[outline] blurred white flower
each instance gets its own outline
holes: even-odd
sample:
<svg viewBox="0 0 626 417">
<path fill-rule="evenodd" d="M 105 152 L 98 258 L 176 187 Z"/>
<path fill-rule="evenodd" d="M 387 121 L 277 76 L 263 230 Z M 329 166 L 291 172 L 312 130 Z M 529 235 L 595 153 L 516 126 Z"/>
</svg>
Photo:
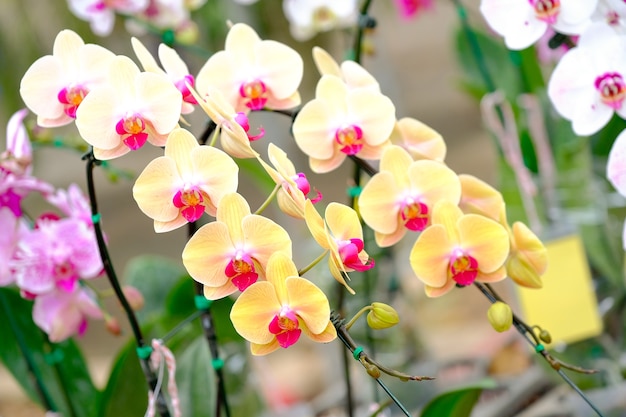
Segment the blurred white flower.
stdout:
<svg viewBox="0 0 626 417">
<path fill-rule="evenodd" d="M 346 27 L 353 26 L 357 20 L 357 0 L 284 0 L 283 5 L 283 9 L 286 17 L 290 23 L 290 30 L 292 35 L 296 40 L 303 41 L 310 39 L 318 33 Z"/>
</svg>

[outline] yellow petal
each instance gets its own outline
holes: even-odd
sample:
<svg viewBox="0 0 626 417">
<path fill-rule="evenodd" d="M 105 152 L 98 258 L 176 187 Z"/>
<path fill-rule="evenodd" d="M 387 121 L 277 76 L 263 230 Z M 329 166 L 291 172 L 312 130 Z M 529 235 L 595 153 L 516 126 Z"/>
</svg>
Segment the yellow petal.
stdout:
<svg viewBox="0 0 626 417">
<path fill-rule="evenodd" d="M 185 267 L 191 276 L 197 281 L 212 287 L 219 287 L 225 284 L 229 280 L 225 273 L 225 268 L 230 260 L 234 245 L 230 237 L 228 229 L 224 223 L 218 222 L 212 222 L 201 227 L 189 240 L 185 246 L 182 253 L 182 260 Z"/>
<path fill-rule="evenodd" d="M 113 90 L 103 88 L 92 91 L 85 97 L 78 109 L 76 115 L 76 125 L 80 134 L 83 139 L 95 148 L 99 148 L 105 150 L 111 150 L 120 146 L 120 137 L 115 128 L 116 124 L 119 120 L 115 116 L 111 110 L 118 107 L 118 98 Z"/>
<path fill-rule="evenodd" d="M 419 160 L 412 163 L 409 170 L 409 176 L 413 188 L 419 190 L 422 201 L 432 209 L 435 203 L 441 200 L 446 200 L 456 205 L 460 201 L 461 195 L 461 185 L 457 174 L 445 165 L 441 163 L 429 160 Z"/>
<path fill-rule="evenodd" d="M 295 119 L 292 128 L 293 135 L 297 145 L 305 154 L 311 157 L 322 160 L 331 158 L 334 153 L 334 133 L 331 129 L 331 121 L 334 116 L 330 111 L 325 101 L 314 99 L 305 104 Z"/>
<path fill-rule="evenodd" d="M 203 97 L 207 95 L 211 89 L 218 90 L 222 94 L 224 99 L 234 109 L 240 100 L 239 89 L 240 86 L 236 84 L 236 80 L 231 76 L 224 76 L 224 74 L 236 74 L 243 67 L 238 67 L 233 55 L 225 51 L 219 51 L 212 55 L 200 70 L 196 79 L 196 88 L 200 96 Z"/>
<path fill-rule="evenodd" d="M 180 210 L 173 205 L 173 198 L 176 192 L 176 184 L 180 179 L 177 170 L 175 162 L 170 158 L 163 156 L 155 159 L 150 162 L 136 180 L 132 190 L 134 198 L 142 212 L 152 219 L 164 222 L 170 221 L 176 218 L 179 214 Z"/>
<path fill-rule="evenodd" d="M 57 57 L 69 67 L 72 68 L 77 68 L 79 63 L 78 61 L 79 51 L 84 45 L 84 42 L 78 34 L 71 30 L 66 29 L 59 32 L 55 39 L 53 47 L 53 55 Z"/>
<path fill-rule="evenodd" d="M 158 53 L 159 59 L 163 67 L 168 74 L 172 76 L 181 77 L 181 78 L 190 74 L 187 66 L 185 63 L 174 49 L 164 44 L 160 44 L 158 48 Z"/>
<path fill-rule="evenodd" d="M 258 66 L 263 70 L 263 81 L 271 91 L 271 95 L 277 99 L 283 99 L 288 98 L 297 90 L 302 78 L 303 72 L 303 62 L 301 56 L 293 49 L 281 43 L 271 40 L 264 40 L 256 45 L 255 51 Z"/>
<path fill-rule="evenodd" d="M 171 82 L 166 76 L 153 73 L 142 73 L 137 76 L 135 82 L 138 97 L 141 102 L 141 113 L 143 117 L 151 122 L 155 129 L 160 134 L 169 134 L 177 125 L 180 117 L 180 113 L 182 105 L 182 96 L 180 92 Z"/>
<path fill-rule="evenodd" d="M 124 144 L 120 141 L 119 145 L 111 149 L 102 149 L 97 147 L 93 147 L 93 152 L 96 159 L 104 161 L 105 160 L 110 160 L 124 155 L 130 152 L 130 148 L 129 148 Z"/>
<path fill-rule="evenodd" d="M 375 231 L 375 240 L 378 246 L 382 248 L 387 247 L 394 245 L 400 241 L 404 236 L 406 234 L 407 230 L 398 219 L 396 230 L 390 234 L 386 234 Z"/>
<path fill-rule="evenodd" d="M 347 60 L 342 63 L 341 66 L 342 77 L 350 89 L 359 88 L 366 88 L 370 91 L 380 93 L 380 88 L 378 82 L 368 71 L 359 64 L 351 60 Z"/>
<path fill-rule="evenodd" d="M 251 354 L 255 356 L 261 356 L 266 355 L 275 351 L 279 349 L 280 345 L 275 337 L 272 341 L 266 344 L 261 344 L 251 343 L 250 346 L 251 350 Z"/>
<path fill-rule="evenodd" d="M 232 158 L 222 151 L 212 147 L 204 145 L 196 147 L 192 152 L 191 157 L 191 166 L 193 169 L 193 175 L 188 180 L 199 183 L 201 190 L 205 192 L 210 198 L 206 208 L 207 213 L 213 216 L 216 216 L 216 207 L 219 203 L 224 195 L 233 193 L 237 190 L 238 184 L 238 165 L 234 162 Z"/>
<path fill-rule="evenodd" d="M 413 160 L 406 150 L 398 146 L 388 146 L 383 152 L 380 163 L 380 171 L 385 171 L 392 174 L 396 183 L 400 189 L 408 189 L 410 184 L 408 173 Z"/>
<path fill-rule="evenodd" d="M 347 111 L 346 102 L 348 94 L 348 89 L 344 82 L 338 77 L 330 75 L 325 75 L 321 77 L 316 86 L 315 97 L 317 99 L 323 100 L 331 113 L 337 117 L 341 117 L 346 114 Z"/>
<path fill-rule="evenodd" d="M 347 240 L 353 238 L 363 239 L 363 234 L 362 229 L 358 215 L 354 209 L 340 203 L 332 202 L 327 207 L 325 213 L 325 220 L 334 238 L 338 240 Z"/>
<path fill-rule="evenodd" d="M 244 197 L 237 193 L 232 193 L 223 196 L 218 205 L 218 209 L 216 215 L 216 219 L 226 225 L 229 231 L 231 238 L 234 243 L 242 243 L 244 240 L 244 235 L 242 229 L 242 221 L 244 217 L 250 214 L 250 208 Z"/>
<path fill-rule="evenodd" d="M 478 275 L 476 277 L 476 281 L 480 282 L 489 283 L 493 283 L 501 281 L 507 277 L 507 271 L 504 265 L 494 271 L 489 273 L 485 273 L 481 271 L 478 271 Z"/>
<path fill-rule="evenodd" d="M 341 71 L 339 66 L 329 53 L 323 49 L 317 46 L 313 46 L 313 59 L 317 69 L 321 75 L 333 75 L 337 77 L 341 77 Z"/>
<path fill-rule="evenodd" d="M 460 241 L 457 224 L 459 219 L 464 215 L 458 206 L 448 200 L 443 199 L 437 202 L 432 208 L 431 223 L 434 224 L 439 224 L 443 226 L 450 241 L 456 244 Z"/>
<path fill-rule="evenodd" d="M 542 280 L 537 272 L 529 263 L 522 259 L 517 254 L 512 256 L 507 260 L 506 267 L 506 271 L 510 278 L 518 285 L 529 288 L 542 288 L 543 286 Z"/>
<path fill-rule="evenodd" d="M 417 277 L 427 285 L 432 287 L 439 288 L 445 286 L 448 282 L 448 268 L 451 254 L 454 249 L 454 242 L 450 241 L 445 229 L 442 225 L 435 224 L 428 227 L 421 233 L 414 245 L 410 253 L 409 259 L 412 268 Z"/>
<path fill-rule="evenodd" d="M 328 263 L 329 269 L 334 279 L 346 288 L 350 294 L 354 295 L 355 291 L 348 285 L 345 278 L 348 277 L 347 272 L 344 266 L 335 249 L 331 251 L 329 256 Z"/>
<path fill-rule="evenodd" d="M 304 327 L 302 329 L 305 334 L 312 340 L 319 343 L 327 343 L 333 341 L 337 336 L 336 329 L 333 324 L 329 321 L 325 329 L 321 333 L 315 334 L 311 333 L 308 328 Z"/>
<path fill-rule="evenodd" d="M 437 132 L 425 124 L 413 118 L 406 117 L 397 121 L 391 136 L 391 141 L 395 144 L 402 146 L 408 150 L 411 155 L 415 160 L 422 159 L 428 159 L 443 162 L 446 154 L 446 145 L 441 135 Z"/>
<path fill-rule="evenodd" d="M 235 293 L 240 290 L 233 284 L 231 280 L 229 280 L 222 285 L 218 287 L 212 287 L 205 285 L 203 291 L 205 298 L 212 300 L 217 300 L 226 297 Z"/>
<path fill-rule="evenodd" d="M 167 143 L 165 148 L 164 155 L 174 160 L 181 177 L 184 178 L 191 176 L 193 169 L 191 158 L 192 151 L 200 146 L 197 141 L 197 140 L 188 130 L 180 128 L 175 129 L 169 134 Z"/>
<path fill-rule="evenodd" d="M 139 39 L 132 37 L 131 40 L 131 44 L 134 52 L 142 67 L 145 71 L 157 73 L 163 73 L 163 70 L 161 69 L 152 55 Z"/>
<path fill-rule="evenodd" d="M 272 255 L 267 263 L 266 274 L 267 283 L 268 282 L 272 284 L 281 306 L 287 305 L 291 307 L 290 300 L 290 295 L 287 288 L 286 281 L 288 277 L 298 277 L 298 270 L 290 257 L 283 253 L 278 252 Z"/>
<path fill-rule="evenodd" d="M 170 221 L 163 222 L 156 220 L 154 222 L 154 229 L 156 233 L 163 233 L 171 231 L 181 227 L 189 223 L 180 213 L 177 217 Z"/>
<path fill-rule="evenodd" d="M 255 259 L 265 268 L 271 256 L 275 253 L 280 253 L 290 259 L 292 254 L 292 243 L 289 235 L 283 227 L 269 219 L 259 215 L 248 215 L 243 218 L 241 225 L 244 236 L 246 249 L 250 255 Z"/>
<path fill-rule="evenodd" d="M 463 216 L 458 222 L 458 227 L 461 247 L 471 256 L 475 258 L 478 263 L 478 269 L 484 273 L 490 273 L 495 271 L 501 267 L 507 259 L 509 252 L 509 238 L 506 229 L 498 223 L 486 217 L 474 214 L 468 214 Z"/>
<path fill-rule="evenodd" d="M 304 196 L 302 192 L 296 188 L 291 189 L 291 195 L 284 190 L 286 189 L 280 188 L 277 193 L 277 201 L 280 209 L 286 214 L 292 217 L 299 219 L 305 219 L 304 209 L 306 201 L 308 201 Z"/>
<path fill-rule="evenodd" d="M 312 157 L 309 158 L 309 165 L 311 169 L 314 173 L 327 173 L 332 171 L 338 168 L 343 162 L 346 158 L 346 154 L 337 150 L 336 150 L 333 156 L 328 159 L 316 159 Z"/>
<path fill-rule="evenodd" d="M 330 314 L 330 308 L 328 300 L 325 294 L 314 284 L 306 279 L 295 276 L 291 276 L 286 279 L 285 283 L 289 299 L 289 306 L 304 322 L 311 333 L 316 334 L 322 333 L 326 328 L 329 322 Z"/>
<path fill-rule="evenodd" d="M 400 190 L 393 176 L 390 172 L 382 171 L 372 177 L 363 189 L 358 201 L 359 212 L 366 224 L 376 231 L 381 233 L 388 234 L 395 232 L 397 228 L 398 219 L 397 215 L 399 207 L 397 200 L 399 198 Z"/>
<path fill-rule="evenodd" d="M 329 249 L 327 233 L 325 228 L 324 221 L 320 215 L 315 208 L 313 204 L 309 199 L 305 201 L 304 217 L 308 228 L 316 242 L 324 249 Z"/>
<path fill-rule="evenodd" d="M 297 174 L 294 164 L 290 160 L 285 152 L 273 143 L 268 144 L 268 157 L 270 161 L 274 166 L 280 175 L 286 180 L 291 180 L 291 177 Z"/>
<path fill-rule="evenodd" d="M 242 23 L 237 23 L 231 27 L 225 40 L 225 50 L 232 55 L 236 56 L 237 59 L 242 59 L 244 60 L 236 63 L 242 65 L 248 63 L 249 65 L 254 54 L 255 47 L 261 40 L 257 33 L 249 25 Z"/>
<path fill-rule="evenodd" d="M 381 94 L 365 89 L 357 89 L 349 92 L 346 98 L 348 109 L 348 113 L 356 120 L 356 124 L 363 130 L 363 137 L 364 141 L 373 146 L 379 145 L 388 140 L 395 125 L 395 107 L 389 98 Z"/>
<path fill-rule="evenodd" d="M 251 342 L 258 344 L 265 344 L 269 343 L 274 339 L 274 335 L 269 331 L 269 325 L 275 315 L 279 313 L 281 309 L 281 304 L 274 290 L 274 286 L 270 283 L 265 281 L 260 281 L 253 284 L 240 294 L 231 309 L 230 318 L 235 329 L 242 337 Z"/>
<path fill-rule="evenodd" d="M 500 214 L 504 208 L 504 201 L 500 192 L 485 182 L 471 175 L 465 174 L 461 174 L 459 177 L 462 189 L 462 195 L 460 205 L 461 209 L 467 213 L 472 213 L 484 215 L 496 221 L 500 221 Z"/>
<path fill-rule="evenodd" d="M 48 55 L 40 58 L 31 65 L 22 78 L 20 86 L 20 94 L 24 102 L 30 110 L 44 120 L 50 120 L 50 123 L 41 125 L 47 128 L 49 124 L 56 124 L 52 121 L 58 120 L 58 125 L 69 123 L 74 120 L 65 114 L 63 105 L 58 101 L 57 96 L 60 90 L 66 86 L 64 85 L 65 71 L 60 60 L 56 57 Z"/>
<path fill-rule="evenodd" d="M 547 249 L 538 237 L 522 222 L 515 222 L 512 227 L 512 229 L 516 250 L 520 253 L 520 257 L 531 266 L 535 270 L 537 274 L 542 275 L 546 271 L 548 264 L 548 258 Z"/>
<path fill-rule="evenodd" d="M 444 286 L 440 287 L 433 287 L 426 285 L 424 287 L 426 295 L 431 298 L 435 298 L 444 295 L 456 287 L 456 282 L 453 280 L 448 280 Z"/>
</svg>

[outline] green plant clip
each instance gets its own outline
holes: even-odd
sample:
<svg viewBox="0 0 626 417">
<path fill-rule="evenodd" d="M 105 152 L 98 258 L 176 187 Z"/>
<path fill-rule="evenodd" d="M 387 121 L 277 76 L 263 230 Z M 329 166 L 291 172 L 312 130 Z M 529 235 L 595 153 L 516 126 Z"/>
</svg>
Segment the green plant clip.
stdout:
<svg viewBox="0 0 626 417">
<path fill-rule="evenodd" d="M 348 196 L 352 198 L 358 197 L 361 193 L 362 191 L 362 187 L 358 186 L 350 186 L 352 187 L 348 187 L 347 192 Z"/>
<path fill-rule="evenodd" d="M 224 364 L 224 360 L 220 358 L 217 358 L 212 360 L 212 366 L 215 370 L 219 370 L 223 368 Z"/>
<path fill-rule="evenodd" d="M 197 309 L 200 310 L 209 310 L 213 302 L 213 300 L 209 300 L 204 297 L 204 296 L 200 295 L 196 295 L 194 298 L 194 302 Z"/>
<path fill-rule="evenodd" d="M 50 352 L 46 354 L 45 354 L 44 358 L 46 363 L 50 365 L 52 365 L 59 364 L 64 358 L 64 352 L 59 349 L 55 349 Z"/>
<path fill-rule="evenodd" d="M 100 213 L 96 213 L 91 216 L 92 223 L 95 224 L 99 223 L 101 219 L 101 215 Z"/>
<path fill-rule="evenodd" d="M 175 33 L 173 30 L 169 29 L 163 32 L 161 36 L 162 40 L 164 44 L 171 47 L 174 45 L 175 41 Z"/>
<path fill-rule="evenodd" d="M 545 349 L 544 345 L 540 344 L 537 344 L 535 347 L 535 351 L 538 353 L 540 353 L 544 351 Z"/>
<path fill-rule="evenodd" d="M 140 346 L 136 348 L 136 350 L 137 354 L 140 359 L 148 359 L 153 351 L 152 347 L 150 346 Z"/>
<path fill-rule="evenodd" d="M 363 349 L 360 345 L 359 347 L 355 348 L 353 352 L 353 356 L 355 360 L 359 360 L 360 358 L 361 353 L 363 353 Z"/>
</svg>

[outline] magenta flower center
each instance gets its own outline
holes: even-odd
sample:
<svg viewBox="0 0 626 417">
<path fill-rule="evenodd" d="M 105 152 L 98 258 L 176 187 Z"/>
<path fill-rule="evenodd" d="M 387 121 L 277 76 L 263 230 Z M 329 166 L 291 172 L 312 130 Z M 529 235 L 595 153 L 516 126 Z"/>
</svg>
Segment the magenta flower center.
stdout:
<svg viewBox="0 0 626 417">
<path fill-rule="evenodd" d="M 549 24 L 554 24 L 556 21 L 561 8 L 560 0 L 528 0 L 533 7 L 537 18 Z"/>
<path fill-rule="evenodd" d="M 132 150 L 136 150 L 142 147 L 146 142 L 149 134 L 145 132 L 146 124 L 140 115 L 134 114 L 119 120 L 116 125 L 116 132 L 122 137 L 122 141 L 126 146 Z"/>
<path fill-rule="evenodd" d="M 194 87 L 195 83 L 195 79 L 192 75 L 188 74 L 174 84 L 181 93 L 183 97 L 183 101 L 192 104 L 198 104 L 192 93 L 187 85 Z"/>
<path fill-rule="evenodd" d="M 427 205 L 409 197 L 402 203 L 400 211 L 400 216 L 406 228 L 413 231 L 421 231 L 425 229 L 429 221 L 429 210 Z"/>
<path fill-rule="evenodd" d="M 358 255 L 364 250 L 364 244 L 362 240 L 357 238 L 351 238 L 350 240 L 338 241 L 338 250 L 341 260 L 345 267 L 360 272 L 368 270 L 375 266 L 373 259 L 368 259 L 364 263 Z"/>
<path fill-rule="evenodd" d="M 274 334 L 279 344 L 282 348 L 286 348 L 296 343 L 301 334 L 301 331 L 296 313 L 288 307 L 284 306 L 280 313 L 274 316 L 268 327 L 270 333 Z"/>
<path fill-rule="evenodd" d="M 205 210 L 206 205 L 204 200 L 209 198 L 207 195 L 196 187 L 192 188 L 187 190 L 180 190 L 173 196 L 173 203 L 175 207 L 179 208 L 181 215 L 189 222 L 197 221 L 201 217 Z"/>
<path fill-rule="evenodd" d="M 255 135 L 250 135 L 249 131 L 250 127 L 249 120 L 246 114 L 242 112 L 238 112 L 234 119 L 244 130 L 246 133 L 249 141 L 255 141 L 260 139 L 265 135 L 265 130 L 261 127 L 258 128 L 259 133 Z"/>
<path fill-rule="evenodd" d="M 600 94 L 602 102 L 606 104 L 615 110 L 619 110 L 622 106 L 622 104 L 626 95 L 626 85 L 621 74 L 617 73 L 606 73 L 596 78 L 594 85 Z"/>
<path fill-rule="evenodd" d="M 76 284 L 79 278 L 77 274 L 73 265 L 69 261 L 65 261 L 62 263 L 56 264 L 53 269 L 53 273 L 56 283 L 56 287 L 67 292 L 73 292 Z"/>
<path fill-rule="evenodd" d="M 448 277 L 452 279 L 460 285 L 464 286 L 472 284 L 478 275 L 478 263 L 475 258 L 468 255 L 461 251 L 459 251 L 451 257 L 448 268 Z"/>
<path fill-rule="evenodd" d="M 351 125 L 337 129 L 335 133 L 335 141 L 340 147 L 340 151 L 348 155 L 356 155 L 363 147 L 364 142 L 363 139 L 363 132 L 361 128 L 355 125 Z"/>
<path fill-rule="evenodd" d="M 77 109 L 82 102 L 86 95 L 88 94 L 89 90 L 83 86 L 79 85 L 64 88 L 58 93 L 57 97 L 58 101 L 64 105 L 64 110 L 65 114 L 72 118 L 76 118 L 76 113 Z"/>
<path fill-rule="evenodd" d="M 244 104 L 252 110 L 260 110 L 264 107 L 268 100 L 268 94 L 266 85 L 260 80 L 257 79 L 252 81 L 246 82 L 241 85 L 239 91 L 240 95 L 244 100 Z"/>
<path fill-rule="evenodd" d="M 307 196 L 311 190 L 311 187 L 305 174 L 300 172 L 290 178 L 295 182 L 297 187 L 303 194 L 307 198 Z M 322 199 L 322 193 L 315 189 L 317 195 L 309 200 L 314 204 L 318 202 Z"/>
<path fill-rule="evenodd" d="M 239 250 L 227 265 L 225 269 L 225 275 L 230 278 L 233 284 L 241 291 L 243 291 L 258 280 L 258 273 L 256 273 L 253 259 L 247 254 Z"/>
</svg>

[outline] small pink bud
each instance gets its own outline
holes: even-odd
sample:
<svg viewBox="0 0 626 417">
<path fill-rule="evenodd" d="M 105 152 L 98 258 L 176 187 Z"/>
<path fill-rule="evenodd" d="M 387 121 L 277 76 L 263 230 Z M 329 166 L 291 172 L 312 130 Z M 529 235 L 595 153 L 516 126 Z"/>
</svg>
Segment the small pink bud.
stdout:
<svg viewBox="0 0 626 417">
<path fill-rule="evenodd" d="M 132 309 L 135 311 L 141 310 L 144 306 L 145 301 L 143 296 L 141 292 L 136 288 L 132 286 L 123 286 L 122 290 L 124 294 Z"/>
<path fill-rule="evenodd" d="M 118 336 L 122 334 L 121 328 L 119 322 L 116 318 L 112 316 L 106 315 L 105 318 L 105 326 L 108 332 L 115 336 Z"/>
</svg>

